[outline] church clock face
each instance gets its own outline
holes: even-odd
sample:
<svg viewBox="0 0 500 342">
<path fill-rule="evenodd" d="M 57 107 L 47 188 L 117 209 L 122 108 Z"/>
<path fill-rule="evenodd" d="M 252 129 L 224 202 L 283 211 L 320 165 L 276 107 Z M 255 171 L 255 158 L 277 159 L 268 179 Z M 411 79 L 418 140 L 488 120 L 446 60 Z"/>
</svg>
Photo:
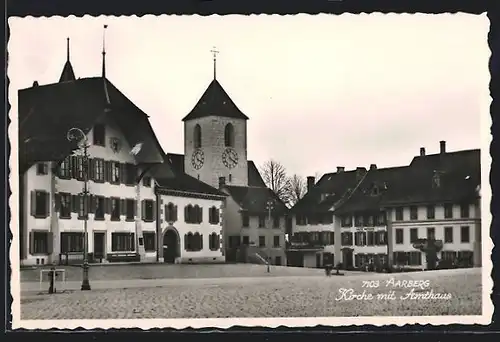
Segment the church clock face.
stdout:
<svg viewBox="0 0 500 342">
<path fill-rule="evenodd" d="M 193 168 L 197 170 L 201 169 L 204 163 L 204 154 L 202 150 L 198 149 L 196 150 L 195 150 L 192 156 L 191 161 Z"/>
<path fill-rule="evenodd" d="M 232 148 L 228 148 L 223 152 L 222 157 L 223 164 L 228 168 L 234 168 L 238 163 L 238 156 L 237 152 L 233 149 Z"/>
</svg>

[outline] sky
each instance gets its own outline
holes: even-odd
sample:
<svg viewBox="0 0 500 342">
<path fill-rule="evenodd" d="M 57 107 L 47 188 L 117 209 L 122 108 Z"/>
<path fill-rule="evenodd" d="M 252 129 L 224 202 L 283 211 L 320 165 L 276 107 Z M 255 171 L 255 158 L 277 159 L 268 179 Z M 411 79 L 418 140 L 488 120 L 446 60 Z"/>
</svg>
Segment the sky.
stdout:
<svg viewBox="0 0 500 342">
<path fill-rule="evenodd" d="M 183 118 L 194 106 L 213 78 L 212 47 L 217 47 L 217 78 L 236 104 L 248 117 L 248 157 L 259 166 L 271 158 L 282 163 L 290 174 L 297 174 L 303 177 L 335 171 L 337 166 L 344 166 L 347 170 L 376 163 L 379 168 L 409 164 L 423 146 L 428 154 L 439 152 L 439 140 L 445 140 L 449 151 L 476 148 L 487 148 L 489 127 L 488 62 L 490 52 L 487 43 L 489 24 L 486 15 L 450 14 L 435 15 L 371 14 L 322 15 L 270 16 L 189 16 L 99 17 L 9 18 L 11 36 L 8 44 L 11 115 L 17 114 L 17 90 L 30 87 L 36 79 L 40 85 L 57 82 L 66 58 L 66 37 L 71 38 L 71 61 L 77 78 L 101 76 L 103 24 L 106 24 L 106 73 L 109 80 L 150 117 L 151 123 L 164 150 L 173 153 L 183 153 Z"/>
</svg>

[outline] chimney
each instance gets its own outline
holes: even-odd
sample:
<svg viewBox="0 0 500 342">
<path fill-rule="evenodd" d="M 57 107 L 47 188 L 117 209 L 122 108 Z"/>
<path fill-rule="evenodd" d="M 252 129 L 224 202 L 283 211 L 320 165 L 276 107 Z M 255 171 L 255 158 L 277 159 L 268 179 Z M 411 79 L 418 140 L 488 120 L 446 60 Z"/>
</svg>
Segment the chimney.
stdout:
<svg viewBox="0 0 500 342">
<path fill-rule="evenodd" d="M 377 169 L 377 165 L 375 164 L 371 164 L 370 166 L 370 170 L 376 170 Z"/>
<path fill-rule="evenodd" d="M 309 192 L 313 187 L 315 183 L 315 177 L 313 176 L 308 176 L 307 179 L 307 191 Z"/>
<path fill-rule="evenodd" d="M 422 157 L 426 155 L 426 152 L 424 147 L 421 147 L 420 150 L 420 156 Z"/>
<path fill-rule="evenodd" d="M 361 180 L 361 179 L 366 171 L 363 167 L 357 167 L 356 170 L 356 177 L 358 181 Z"/>
<path fill-rule="evenodd" d="M 34 81 L 32 86 L 35 87 L 39 86 L 38 80 L 37 82 L 36 80 Z"/>
<path fill-rule="evenodd" d="M 345 171 L 345 167 L 341 166 L 338 166 L 337 169 L 337 173 L 341 173 Z"/>
<path fill-rule="evenodd" d="M 226 185 L 225 177 L 219 177 L 219 188 L 221 188 Z"/>
<path fill-rule="evenodd" d="M 446 152 L 446 141 L 440 141 L 440 154 L 445 154 Z"/>
</svg>

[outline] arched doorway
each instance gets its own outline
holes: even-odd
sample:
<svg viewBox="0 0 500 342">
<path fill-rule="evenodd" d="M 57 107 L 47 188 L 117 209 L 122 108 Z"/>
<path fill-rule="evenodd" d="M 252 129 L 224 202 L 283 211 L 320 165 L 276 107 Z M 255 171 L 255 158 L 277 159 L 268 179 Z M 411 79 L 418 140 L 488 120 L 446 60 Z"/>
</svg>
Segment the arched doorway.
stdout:
<svg viewBox="0 0 500 342">
<path fill-rule="evenodd" d="M 163 258 L 165 263 L 175 263 L 175 258 L 180 256 L 179 243 L 179 237 L 177 232 L 175 229 L 169 228 L 165 232 L 163 239 Z"/>
</svg>

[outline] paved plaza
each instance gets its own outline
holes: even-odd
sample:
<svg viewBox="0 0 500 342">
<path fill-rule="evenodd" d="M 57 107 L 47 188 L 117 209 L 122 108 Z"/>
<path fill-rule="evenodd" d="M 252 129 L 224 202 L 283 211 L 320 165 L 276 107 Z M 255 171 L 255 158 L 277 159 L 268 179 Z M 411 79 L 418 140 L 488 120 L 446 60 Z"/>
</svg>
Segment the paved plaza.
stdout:
<svg viewBox="0 0 500 342">
<path fill-rule="evenodd" d="M 117 281 L 101 281 L 101 288 L 95 285 L 91 291 L 70 290 L 52 295 L 36 293 L 25 288 L 21 295 L 21 319 L 124 319 L 258 317 L 367 316 L 436 315 L 481 315 L 481 269 L 452 270 L 395 274 L 351 274 L 328 277 L 323 275 L 295 276 L 278 276 L 161 279 Z M 394 298 L 377 298 L 378 294 L 389 295 L 393 291 Z M 79 285 L 75 280 L 68 284 Z M 342 289 L 354 291 L 341 293 Z M 379 287 L 373 287 L 378 281 Z"/>
</svg>

